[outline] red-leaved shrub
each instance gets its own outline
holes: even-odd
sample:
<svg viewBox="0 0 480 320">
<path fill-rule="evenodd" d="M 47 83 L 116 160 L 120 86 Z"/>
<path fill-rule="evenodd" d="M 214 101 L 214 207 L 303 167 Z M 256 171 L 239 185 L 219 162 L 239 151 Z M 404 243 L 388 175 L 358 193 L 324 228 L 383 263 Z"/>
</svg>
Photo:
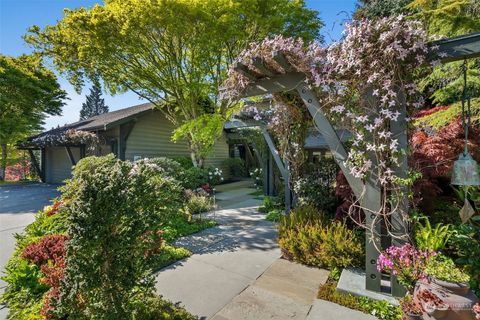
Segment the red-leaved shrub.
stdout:
<svg viewBox="0 0 480 320">
<path fill-rule="evenodd" d="M 418 130 L 411 135 L 410 141 L 411 155 L 409 159 L 409 166 L 422 174 L 422 176 L 414 185 L 414 195 L 422 210 L 429 213 L 434 209 L 434 202 L 435 198 L 449 187 L 449 181 L 453 163 L 464 150 L 464 130 L 460 119 L 457 119 L 435 133 L 427 133 L 424 131 Z M 468 144 L 470 152 L 475 159 L 480 159 L 478 140 L 479 134 L 477 129 L 471 127 L 469 130 L 469 137 Z"/>
<path fill-rule="evenodd" d="M 60 291 L 60 280 L 64 277 L 65 261 L 65 257 L 66 253 L 65 248 L 65 242 L 69 238 L 65 235 L 56 234 L 52 235 L 46 235 L 37 242 L 34 242 L 28 245 L 22 252 L 22 258 L 23 258 L 39 266 L 44 276 L 40 281 L 45 284 L 51 287 L 44 299 L 44 303 L 41 312 L 42 316 L 48 319 L 52 318 L 51 312 L 52 308 L 51 304 L 52 298 L 58 298 Z"/>
<path fill-rule="evenodd" d="M 5 180 L 8 181 L 17 181 L 25 179 L 30 173 L 30 165 L 31 167 L 30 161 L 24 160 L 12 165 L 8 165 L 5 170 Z"/>
</svg>

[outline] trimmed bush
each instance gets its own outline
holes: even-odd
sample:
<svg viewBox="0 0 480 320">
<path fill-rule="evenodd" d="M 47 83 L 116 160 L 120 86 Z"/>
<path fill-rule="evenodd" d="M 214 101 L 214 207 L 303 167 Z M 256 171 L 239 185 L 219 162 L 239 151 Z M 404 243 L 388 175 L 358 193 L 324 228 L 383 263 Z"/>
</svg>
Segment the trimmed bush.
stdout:
<svg viewBox="0 0 480 320">
<path fill-rule="evenodd" d="M 324 268 L 342 268 L 352 266 L 360 266 L 363 264 L 364 252 L 362 242 L 354 231 L 347 228 L 345 222 L 326 222 L 324 216 L 312 206 L 304 206 L 294 210 L 287 216 L 282 219 L 279 225 L 279 244 L 283 252 L 285 257 L 289 258 L 308 265 Z"/>
<path fill-rule="evenodd" d="M 66 207 L 70 240 L 66 242 L 67 253 L 65 275 L 61 282 L 59 298 L 55 301 L 55 315 L 62 318 L 66 315 L 75 319 L 130 319 L 132 313 L 130 301 L 138 295 L 153 293 L 153 278 L 150 265 L 145 257 L 151 251 L 158 247 L 158 226 L 176 216 L 182 204 L 181 188 L 173 179 L 162 174 L 161 170 L 147 161 L 133 163 L 117 160 L 111 155 L 103 157 L 90 157 L 82 159 L 74 168 L 73 177 L 62 189 L 64 198 L 69 199 Z"/>
<path fill-rule="evenodd" d="M 235 177 L 243 177 L 247 176 L 246 168 L 244 159 L 238 158 L 226 158 L 222 163 L 223 167 L 228 168 L 229 174 L 230 176 Z"/>
</svg>

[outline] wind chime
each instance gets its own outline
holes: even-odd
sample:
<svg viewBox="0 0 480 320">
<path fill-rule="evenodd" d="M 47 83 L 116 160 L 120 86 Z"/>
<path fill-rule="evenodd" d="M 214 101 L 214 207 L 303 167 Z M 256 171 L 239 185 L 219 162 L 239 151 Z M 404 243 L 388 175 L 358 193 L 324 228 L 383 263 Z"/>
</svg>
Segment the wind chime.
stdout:
<svg viewBox="0 0 480 320">
<path fill-rule="evenodd" d="M 470 97 L 468 93 L 467 78 L 467 65 L 465 60 L 462 66 L 464 84 L 463 85 L 462 99 L 461 103 L 462 109 L 462 123 L 465 133 L 465 138 L 464 151 L 459 155 L 458 160 L 455 161 L 453 166 L 452 179 L 451 184 L 465 187 L 465 203 L 463 207 L 460 211 L 460 216 L 463 222 L 467 222 L 475 212 L 468 200 L 468 188 L 471 186 L 476 186 L 480 185 L 480 181 L 477 162 L 472 157 L 468 149 L 468 135 L 471 118 L 471 104 Z"/>
</svg>

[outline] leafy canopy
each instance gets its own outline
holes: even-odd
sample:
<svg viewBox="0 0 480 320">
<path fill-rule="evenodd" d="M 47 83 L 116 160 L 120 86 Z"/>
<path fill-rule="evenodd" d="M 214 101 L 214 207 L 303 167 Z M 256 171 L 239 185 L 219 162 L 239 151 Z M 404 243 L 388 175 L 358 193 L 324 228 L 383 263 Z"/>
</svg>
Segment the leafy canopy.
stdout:
<svg viewBox="0 0 480 320">
<path fill-rule="evenodd" d="M 0 144 L 4 152 L 0 164 L 0 178 L 3 178 L 3 173 L 7 160 L 7 145 L 14 143 L 18 140 L 35 131 L 41 129 L 44 120 L 47 115 L 60 115 L 62 107 L 67 96 L 58 83 L 55 74 L 51 71 L 44 67 L 41 57 L 37 55 L 23 55 L 16 58 L 3 55 L 0 54 Z"/>
<path fill-rule="evenodd" d="M 104 5 L 96 5 L 90 9 L 82 8 L 66 11 L 63 19 L 53 26 L 48 26 L 43 30 L 33 26 L 26 40 L 46 55 L 51 57 L 57 68 L 79 89 L 87 79 L 93 79 L 98 75 L 104 83 L 106 90 L 112 94 L 130 90 L 159 107 L 176 127 L 197 119 L 206 113 L 201 102 L 209 100 L 214 113 L 226 120 L 236 103 L 219 100 L 219 87 L 225 78 L 227 67 L 248 43 L 272 34 L 281 33 L 311 40 L 319 37 L 319 29 L 322 25 L 315 11 L 307 9 L 302 0 L 172 0 L 168 1 L 152 0 L 107 0 Z M 195 159 L 200 165 L 204 154 L 208 154 L 211 143 L 198 143 L 194 137 L 202 127 L 196 124 L 182 131 L 181 137 L 186 139 L 195 155 Z M 219 131 L 210 138 L 218 137 Z"/>
</svg>

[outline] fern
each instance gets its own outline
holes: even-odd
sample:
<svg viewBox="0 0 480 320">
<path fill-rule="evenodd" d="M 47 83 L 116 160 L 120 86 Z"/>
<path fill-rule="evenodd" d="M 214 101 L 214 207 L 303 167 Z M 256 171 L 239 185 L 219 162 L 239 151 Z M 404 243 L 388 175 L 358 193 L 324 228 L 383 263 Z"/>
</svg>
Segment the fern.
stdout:
<svg viewBox="0 0 480 320">
<path fill-rule="evenodd" d="M 429 218 L 424 218 L 425 223 L 418 222 L 415 227 L 415 240 L 416 244 L 419 249 L 428 249 L 432 250 L 437 251 L 443 250 L 451 237 L 453 233 L 452 227 L 449 224 L 445 225 L 441 223 L 436 224 L 434 228 L 428 219 Z"/>
</svg>

